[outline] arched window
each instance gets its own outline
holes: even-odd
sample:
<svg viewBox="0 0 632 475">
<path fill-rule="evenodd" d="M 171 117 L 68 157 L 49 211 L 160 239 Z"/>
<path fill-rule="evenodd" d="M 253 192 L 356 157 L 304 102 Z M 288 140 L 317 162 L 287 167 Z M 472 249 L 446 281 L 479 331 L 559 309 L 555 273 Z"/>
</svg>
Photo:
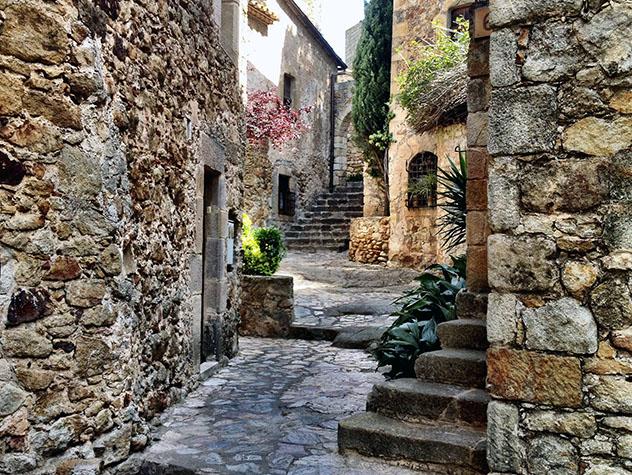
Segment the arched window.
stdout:
<svg viewBox="0 0 632 475">
<path fill-rule="evenodd" d="M 415 155 L 408 165 L 408 183 L 407 208 L 414 208 L 433 207 L 437 205 L 437 172 L 438 160 L 436 155 L 430 152 L 425 152 Z"/>
</svg>

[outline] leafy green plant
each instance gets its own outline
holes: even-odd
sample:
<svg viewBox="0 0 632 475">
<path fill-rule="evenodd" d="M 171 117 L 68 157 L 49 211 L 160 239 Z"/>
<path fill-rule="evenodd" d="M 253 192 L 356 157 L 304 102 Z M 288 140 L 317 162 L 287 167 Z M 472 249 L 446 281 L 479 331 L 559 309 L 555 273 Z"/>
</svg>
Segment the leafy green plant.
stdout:
<svg viewBox="0 0 632 475">
<path fill-rule="evenodd" d="M 469 46 L 470 39 L 467 21 L 459 20 L 459 25 L 456 31 L 449 30 L 442 26 L 439 21 L 433 23 L 436 38 L 434 43 L 413 41 L 408 44 L 405 52 L 400 49 L 400 54 L 405 57 L 406 69 L 396 78 L 400 88 L 398 98 L 400 103 L 409 113 L 414 111 L 414 107 L 418 105 L 418 98 L 427 92 L 429 86 L 439 73 L 449 70 L 465 62 Z M 412 57 L 412 60 L 407 60 L 406 57 Z"/>
<path fill-rule="evenodd" d="M 414 377 L 414 363 L 421 353 L 440 349 L 437 333 L 437 326 L 441 323 L 455 319 L 455 303 L 457 293 L 465 287 L 465 257 L 455 257 L 452 266 L 437 264 L 429 267 L 417 280 L 419 285 L 406 293 L 394 303 L 402 305 L 400 309 L 393 314 L 398 318 L 385 333 L 380 343 L 372 353 L 378 363 L 378 368 L 390 365 L 391 369 L 384 375 L 390 379 L 409 377 Z"/>
<path fill-rule="evenodd" d="M 458 165 L 448 158 L 450 168 L 446 170 L 439 168 L 437 178 L 438 182 L 441 186 L 437 193 L 441 200 L 439 205 L 445 213 L 438 219 L 439 229 L 439 234 L 442 238 L 443 242 L 443 247 L 446 252 L 450 252 L 460 245 L 466 243 L 466 228 L 467 206 L 466 196 L 468 173 L 468 169 L 467 156 L 465 151 L 460 151 Z"/>
<path fill-rule="evenodd" d="M 244 273 L 248 275 L 256 275 L 269 276 L 274 274 L 278 269 L 282 260 L 285 256 L 287 251 L 285 246 L 282 232 L 277 228 L 273 227 L 267 228 L 254 228 L 248 215 L 243 215 L 243 240 L 242 245 L 244 253 Z"/>
</svg>

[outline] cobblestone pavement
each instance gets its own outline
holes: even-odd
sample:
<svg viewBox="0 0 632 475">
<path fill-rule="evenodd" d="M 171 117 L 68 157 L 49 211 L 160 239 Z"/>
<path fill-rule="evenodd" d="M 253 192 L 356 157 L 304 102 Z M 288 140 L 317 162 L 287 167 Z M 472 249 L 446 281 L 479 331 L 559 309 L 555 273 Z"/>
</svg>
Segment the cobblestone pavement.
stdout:
<svg viewBox="0 0 632 475">
<path fill-rule="evenodd" d="M 307 326 L 321 326 L 335 328 L 365 326 L 381 326 L 389 324 L 394 319 L 389 316 L 393 309 L 392 303 L 410 284 L 419 273 L 408 269 L 397 269 L 374 265 L 365 265 L 349 262 L 345 253 L 290 253 L 284 261 L 279 273 L 294 276 L 295 302 L 295 324 Z"/>
<path fill-rule="evenodd" d="M 403 475 L 414 473 L 403 468 L 355 455 L 340 456 L 337 451 L 337 424 L 340 419 L 364 409 L 367 395 L 375 383 L 383 380 L 383 376 L 375 371 L 375 362 L 363 351 L 334 348 L 327 342 L 240 338 L 240 354 L 180 404 L 163 414 L 159 440 L 145 454 L 145 473 L 154 474 L 298 474 Z M 355 317 L 371 324 L 384 319 L 391 301 L 416 274 L 371 267 L 350 266 L 338 255 L 308 256 L 289 255 L 282 272 L 296 277 L 296 298 L 300 308 L 298 320 L 305 321 L 344 316 Z M 376 275 L 375 285 L 368 285 L 367 273 Z"/>
</svg>

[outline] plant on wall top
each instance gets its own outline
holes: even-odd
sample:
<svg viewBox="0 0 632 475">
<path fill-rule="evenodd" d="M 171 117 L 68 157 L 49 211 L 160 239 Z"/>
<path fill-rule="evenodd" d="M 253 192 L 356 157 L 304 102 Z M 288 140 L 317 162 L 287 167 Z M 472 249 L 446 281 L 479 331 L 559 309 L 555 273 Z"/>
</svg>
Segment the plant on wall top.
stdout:
<svg viewBox="0 0 632 475">
<path fill-rule="evenodd" d="M 257 228 L 253 227 L 252 222 L 248 215 L 243 214 L 243 232 L 242 245 L 244 253 L 244 273 L 248 275 L 255 275 L 270 276 L 277 272 L 281 262 L 286 254 L 286 248 L 281 231 L 275 227 L 265 228 Z"/>
<path fill-rule="evenodd" d="M 433 23 L 435 34 L 435 42 L 410 42 L 399 52 L 407 66 L 397 79 L 400 88 L 397 99 L 407 113 L 407 120 L 412 127 L 420 132 L 436 126 L 437 124 L 466 113 L 467 85 L 467 77 L 465 65 L 470 39 L 467 20 L 458 20 L 458 29 L 454 31 L 443 27 L 437 22 Z"/>
<path fill-rule="evenodd" d="M 276 89 L 266 90 L 257 90 L 249 93 L 246 111 L 246 122 L 247 136 L 250 143 L 259 144 L 270 143 L 275 149 L 281 149 L 288 143 L 299 139 L 309 127 L 305 117 L 314 107 L 309 106 L 298 109 L 294 109 L 284 104 Z"/>
</svg>

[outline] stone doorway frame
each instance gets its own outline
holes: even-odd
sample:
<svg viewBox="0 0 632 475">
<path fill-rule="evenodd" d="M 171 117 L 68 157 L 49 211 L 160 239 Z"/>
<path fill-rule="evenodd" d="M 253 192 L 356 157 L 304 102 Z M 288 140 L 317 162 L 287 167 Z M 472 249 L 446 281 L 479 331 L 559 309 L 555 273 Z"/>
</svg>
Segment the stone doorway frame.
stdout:
<svg viewBox="0 0 632 475">
<path fill-rule="evenodd" d="M 227 309 L 227 299 L 228 287 L 226 257 L 226 248 L 228 236 L 228 216 L 225 171 L 225 149 L 218 140 L 202 132 L 200 139 L 198 152 L 199 158 L 196 170 L 195 223 L 196 227 L 194 251 L 190 259 L 192 300 L 193 310 L 192 333 L 192 356 L 194 367 L 199 369 L 204 362 L 218 359 L 222 353 L 221 343 L 222 339 L 223 315 Z"/>
</svg>

